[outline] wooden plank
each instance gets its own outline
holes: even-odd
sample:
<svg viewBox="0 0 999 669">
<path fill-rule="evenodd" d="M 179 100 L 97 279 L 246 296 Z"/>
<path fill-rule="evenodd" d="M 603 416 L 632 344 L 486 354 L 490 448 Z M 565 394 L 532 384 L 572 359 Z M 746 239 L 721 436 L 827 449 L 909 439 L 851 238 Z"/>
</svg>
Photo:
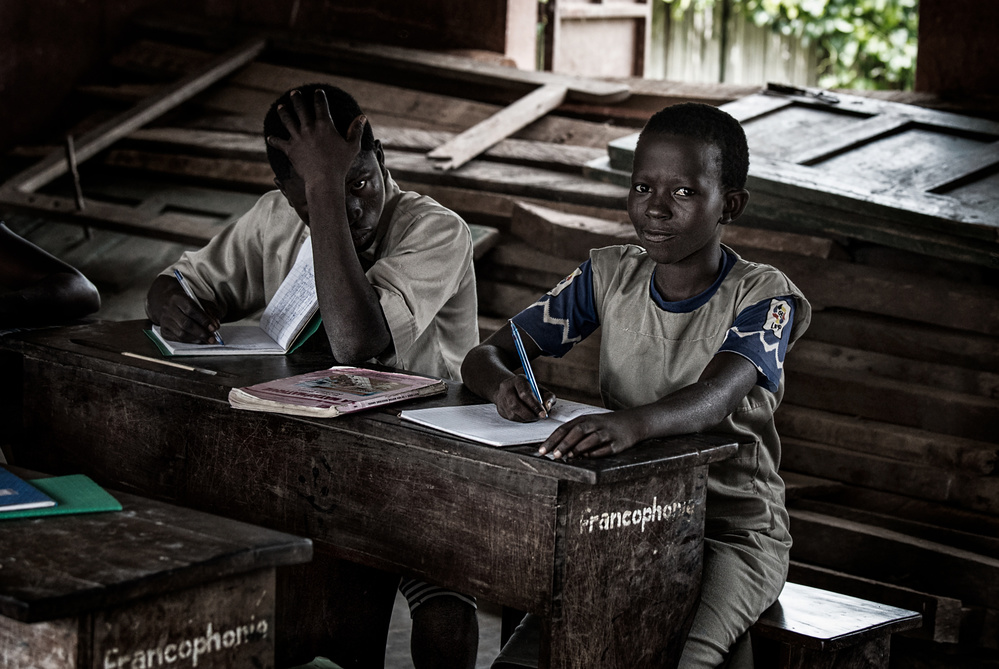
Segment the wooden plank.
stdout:
<svg viewBox="0 0 999 669">
<path fill-rule="evenodd" d="M 84 161 L 133 131 L 208 88 L 219 80 L 256 58 L 264 49 L 266 42 L 261 39 L 254 39 L 223 54 L 209 63 L 204 69 L 185 77 L 156 96 L 147 99 L 132 109 L 110 120 L 79 138 L 76 151 L 78 161 Z M 63 152 L 53 152 L 48 158 L 10 179 L 4 187 L 14 188 L 23 193 L 32 193 L 67 171 L 68 165 Z"/>
<path fill-rule="evenodd" d="M 631 92 L 625 84 L 531 70 L 522 70 L 450 55 L 383 45 L 369 45 L 325 39 L 300 39 L 275 41 L 275 46 L 297 54 L 305 53 L 343 59 L 362 60 L 369 65 L 381 65 L 403 71 L 483 85 L 530 87 L 552 85 L 566 87 L 570 98 L 578 101 L 611 103 L 626 99 Z"/>
<path fill-rule="evenodd" d="M 787 502 L 800 498 L 820 498 L 842 488 L 842 483 L 828 479 L 810 476 L 794 472 L 783 472 L 779 473 L 785 484 L 785 495 Z"/>
<path fill-rule="evenodd" d="M 804 293 L 815 308 L 838 307 L 907 319 L 919 323 L 927 323 L 995 336 L 999 334 L 999 288 L 984 284 L 971 287 L 965 282 L 834 260 L 817 261 L 796 255 L 759 249 L 747 254 L 746 259 L 770 264 L 782 270 Z M 919 300 L 900 300 L 897 296 L 902 285 L 919 295 Z"/>
<path fill-rule="evenodd" d="M 999 142 L 993 142 L 973 151 L 966 152 L 956 156 L 950 156 L 947 160 L 929 165 L 917 175 L 913 187 L 933 193 L 941 193 L 957 182 L 963 181 L 987 169 L 993 168 L 999 161 Z"/>
<path fill-rule="evenodd" d="M 951 490 L 958 478 L 953 471 L 890 458 L 879 455 L 782 435 L 782 459 L 781 466 L 783 470 L 821 477 L 853 485 L 863 486 L 937 502 L 950 501 Z"/>
<path fill-rule="evenodd" d="M 333 60 L 348 68 L 360 67 L 411 75 L 417 74 L 511 90 L 519 90 L 518 97 L 528 90 L 550 83 L 565 85 L 571 92 L 572 97 L 581 101 L 612 102 L 627 99 L 630 92 L 626 84 L 508 67 L 454 55 L 382 44 L 368 44 L 332 39 L 327 36 L 304 35 L 297 31 L 268 29 L 253 26 L 246 29 L 267 36 L 273 49 L 296 55 L 306 55 Z M 233 27 L 217 25 L 198 17 L 161 13 L 133 17 L 134 24 L 147 31 L 211 41 L 217 34 Z"/>
<path fill-rule="evenodd" d="M 355 97 L 378 133 L 381 125 L 392 125 L 462 132 L 501 110 L 504 106 L 462 98 L 460 90 L 453 96 L 412 89 L 405 80 L 401 85 L 392 85 L 362 78 L 357 73 L 341 74 L 317 70 L 255 62 L 234 75 L 226 85 L 209 95 L 200 97 L 196 102 L 214 110 L 250 117 L 245 130 L 258 133 L 262 119 L 271 102 L 280 94 L 304 82 L 321 81 L 341 87 Z M 517 134 L 522 138 L 602 148 L 620 132 L 607 124 L 561 117 L 547 116 Z M 148 95 L 150 90 L 148 86 L 122 86 L 82 86 L 83 91 L 119 99 L 134 100 L 139 95 Z M 142 50 L 128 51 L 128 59 L 137 58 L 141 67 L 150 62 L 159 62 L 156 50 L 172 48 L 168 43 L 148 42 Z M 171 66 L 165 67 L 164 72 L 174 74 L 178 68 L 193 67 L 199 62 L 195 54 L 187 54 Z M 537 87 L 533 86 L 520 91 L 524 95 Z M 143 53 L 146 49 L 154 52 L 146 57 Z"/>
<path fill-rule="evenodd" d="M 903 632 L 907 636 L 930 639 L 938 643 L 958 643 L 962 616 L 960 600 L 884 583 L 861 577 L 792 560 L 790 564 L 788 579 L 793 582 L 836 592 L 918 612 L 922 615 L 922 625 L 919 629 Z"/>
<path fill-rule="evenodd" d="M 793 507 L 798 510 L 809 511 L 886 529 L 951 547 L 989 557 L 999 559 L 999 538 L 966 532 L 910 519 L 903 519 L 861 508 L 855 508 L 838 504 L 834 501 L 801 499 L 795 502 Z"/>
<path fill-rule="evenodd" d="M 909 359 L 933 362 L 945 360 L 951 364 L 974 369 L 999 370 L 999 340 L 995 337 L 940 325 L 927 324 L 914 321 L 843 309 L 814 311 L 812 322 L 805 336 L 809 339 L 850 347 L 885 353 Z"/>
<path fill-rule="evenodd" d="M 814 366 L 824 366 L 831 370 L 850 372 L 860 375 L 869 374 L 910 383 L 931 386 L 941 389 L 999 400 L 999 373 L 978 368 L 970 368 L 939 362 L 919 361 L 882 352 L 872 352 L 859 348 L 840 346 L 810 340 L 807 336 L 794 347 L 793 359 L 797 362 Z"/>
<path fill-rule="evenodd" d="M 434 166 L 442 170 L 457 169 L 501 140 L 532 123 L 560 105 L 565 98 L 568 89 L 564 85 L 548 84 L 536 90 L 428 153 L 427 157 L 440 162 Z"/>
<path fill-rule="evenodd" d="M 573 20 L 597 20 L 639 18 L 643 19 L 648 18 L 650 11 L 646 3 L 633 4 L 620 2 L 597 4 L 591 4 L 564 2 L 557 7 L 559 18 Z"/>
<path fill-rule="evenodd" d="M 608 220 L 572 214 L 525 203 L 518 203 L 514 206 L 510 227 L 511 234 L 522 240 L 532 248 L 554 257 L 576 259 L 580 262 L 588 257 L 590 249 L 615 244 L 638 243 L 638 238 L 632 226 Z"/>
<path fill-rule="evenodd" d="M 999 432 L 999 402 L 977 396 L 866 375 L 860 375 L 829 370 L 823 366 L 813 366 L 792 360 L 785 369 L 788 392 L 785 401 L 791 404 L 836 412 L 973 440 L 991 442 Z"/>
<path fill-rule="evenodd" d="M 524 197 L 602 207 L 624 211 L 627 197 L 627 189 L 607 184 L 600 184 L 580 176 L 553 172 L 527 166 L 497 164 L 488 161 L 474 160 L 466 164 L 461 170 L 445 172 L 435 170 L 424 156 L 394 151 L 385 151 L 386 162 L 395 176 L 411 182 L 433 184 L 488 191 Z"/>
<path fill-rule="evenodd" d="M 85 225 L 90 225 L 124 233 L 145 235 L 160 239 L 198 246 L 202 246 L 216 234 L 220 227 L 205 224 L 206 220 L 172 214 L 150 215 L 129 206 L 89 200 L 87 208 L 82 211 L 77 210 L 73 198 L 21 192 L 15 189 L 0 190 L 0 204 L 13 210 Z"/>
<path fill-rule="evenodd" d="M 999 515 L 999 480 L 990 476 L 968 475 L 951 470 L 925 466 L 804 440 L 783 438 L 782 469 L 832 479 L 855 486 L 870 488 L 881 492 L 907 496 L 927 502 L 948 503 L 959 509 Z"/>
<path fill-rule="evenodd" d="M 791 438 L 821 443 L 863 453 L 875 453 L 881 456 L 925 466 L 964 470 L 970 474 L 989 475 L 995 473 L 999 456 L 999 445 L 992 442 L 970 440 L 928 431 L 836 413 L 819 408 L 808 408 L 785 402 L 775 414 L 775 423 L 782 438 Z M 797 346 L 792 355 L 798 355 Z"/>
<path fill-rule="evenodd" d="M 897 494 L 891 492 L 849 485 L 844 485 L 830 498 L 845 506 L 866 509 L 870 511 L 953 529 L 982 536 L 999 537 L 999 516 L 960 508 L 954 506 Z"/>
<path fill-rule="evenodd" d="M 959 599 L 966 604 L 995 608 L 999 595 L 999 560 L 865 524 L 806 511 L 789 509 L 795 540 L 791 553 L 792 559 L 854 574 L 879 581 Z"/>
<path fill-rule="evenodd" d="M 847 151 L 856 146 L 887 135 L 900 131 L 912 123 L 909 117 L 901 115 L 881 115 L 868 118 L 850 127 L 848 131 L 838 133 L 832 141 L 827 137 L 821 136 L 814 138 L 812 142 L 801 145 L 795 153 L 785 158 L 790 162 L 805 165 L 809 165 L 820 161 L 832 155 Z"/>
</svg>

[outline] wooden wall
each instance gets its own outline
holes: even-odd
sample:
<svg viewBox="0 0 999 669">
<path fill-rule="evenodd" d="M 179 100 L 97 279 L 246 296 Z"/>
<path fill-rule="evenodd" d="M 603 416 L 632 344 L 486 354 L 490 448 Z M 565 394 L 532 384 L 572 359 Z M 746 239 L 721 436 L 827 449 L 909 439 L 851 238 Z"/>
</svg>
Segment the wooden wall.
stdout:
<svg viewBox="0 0 999 669">
<path fill-rule="evenodd" d="M 915 89 L 919 91 L 958 97 L 982 95 L 999 96 L 999 57 L 996 46 L 996 34 L 999 30 L 999 2 L 976 0 L 921 0 L 919 6 L 919 40 Z"/>
</svg>

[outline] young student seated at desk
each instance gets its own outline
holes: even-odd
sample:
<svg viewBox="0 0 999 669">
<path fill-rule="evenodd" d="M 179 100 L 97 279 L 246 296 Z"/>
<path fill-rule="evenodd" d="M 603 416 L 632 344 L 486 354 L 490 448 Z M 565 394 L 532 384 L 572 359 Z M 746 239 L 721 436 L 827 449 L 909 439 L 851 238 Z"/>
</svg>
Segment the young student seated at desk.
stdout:
<svg viewBox="0 0 999 669">
<path fill-rule="evenodd" d="M 703 581 L 699 604 L 679 665 L 685 669 L 718 666 L 763 611 L 777 599 L 786 577 L 790 544 L 783 482 L 777 472 L 781 451 L 772 416 L 784 393 L 782 370 L 785 353 L 810 322 L 810 306 L 798 289 L 777 269 L 745 260 L 720 242 L 722 227 L 739 218 L 747 204 L 748 147 L 741 125 L 725 112 L 705 104 L 680 104 L 655 113 L 642 131 L 635 153 L 627 211 L 642 243 L 591 250 L 589 259 L 551 291 L 513 318 L 529 356 L 561 356 L 601 326 L 600 387 L 603 402 L 614 412 L 580 417 L 559 427 L 539 449 L 556 457 L 600 457 L 618 453 L 650 438 L 706 431 L 730 434 L 741 443 L 737 456 L 710 466 L 707 491 Z M 501 415 L 515 421 L 537 421 L 556 398 L 542 388 L 543 405 L 522 373 L 509 324 L 471 351 L 462 365 L 466 387 L 496 404 Z"/>
<path fill-rule="evenodd" d="M 429 375 L 458 379 L 463 355 L 478 342 L 477 309 L 470 229 L 459 216 L 426 196 L 400 190 L 384 165 L 384 154 L 356 101 L 347 93 L 331 85 L 311 84 L 287 91 L 271 106 L 263 126 L 277 190 L 264 194 L 251 210 L 202 249 L 188 253 L 154 280 L 147 297 L 147 315 L 168 337 L 191 342 L 211 342 L 221 320 L 238 320 L 263 309 L 294 265 L 300 246 L 311 242 L 320 312 L 331 354 L 341 364 L 372 362 Z M 413 619 L 412 648 L 416 669 L 431 667 L 474 667 L 479 634 L 474 599 L 422 583 L 406 580 L 332 559 L 317 554 L 309 568 L 311 582 L 297 585 L 303 596 L 296 603 L 294 633 L 311 622 L 323 627 L 311 648 L 288 648 L 298 661 L 310 661 L 314 651 L 347 667 L 382 667 L 388 625 L 397 584 L 409 600 Z M 188 297 L 172 272 L 178 268 L 205 308 L 204 312 Z M 306 597 L 320 597 L 319 609 L 310 611 Z"/>
<path fill-rule="evenodd" d="M 0 221 L 0 330 L 66 323 L 98 311 L 101 303 L 97 289 L 81 272 L 16 234 Z"/>
</svg>

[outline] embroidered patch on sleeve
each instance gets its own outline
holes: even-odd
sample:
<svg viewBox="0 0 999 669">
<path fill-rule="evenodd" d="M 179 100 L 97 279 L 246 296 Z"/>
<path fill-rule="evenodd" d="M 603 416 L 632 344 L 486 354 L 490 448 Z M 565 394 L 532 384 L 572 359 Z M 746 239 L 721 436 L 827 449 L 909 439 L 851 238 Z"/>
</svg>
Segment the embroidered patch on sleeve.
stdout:
<svg viewBox="0 0 999 669">
<path fill-rule="evenodd" d="M 775 298 L 771 300 L 766 321 L 763 328 L 770 331 L 778 338 L 782 338 L 782 333 L 785 326 L 788 323 L 791 312 L 791 308 L 787 301 L 782 299 Z"/>
</svg>

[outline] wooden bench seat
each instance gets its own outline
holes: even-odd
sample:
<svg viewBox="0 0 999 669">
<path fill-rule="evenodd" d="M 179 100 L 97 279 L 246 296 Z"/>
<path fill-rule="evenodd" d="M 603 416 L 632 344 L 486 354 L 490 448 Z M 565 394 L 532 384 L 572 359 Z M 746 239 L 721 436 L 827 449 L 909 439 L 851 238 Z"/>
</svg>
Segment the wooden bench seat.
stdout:
<svg viewBox="0 0 999 669">
<path fill-rule="evenodd" d="M 888 669 L 891 634 L 920 627 L 922 617 L 919 613 L 816 588 L 787 582 L 776 604 L 765 612 L 750 630 L 756 669 Z M 517 669 L 523 667 L 537 667 L 539 618 L 528 615 L 505 644 L 492 669 Z"/>
<path fill-rule="evenodd" d="M 799 584 L 787 582 L 776 604 L 764 613 L 751 629 L 756 666 L 761 669 L 823 669 L 888 668 L 891 634 L 920 627 L 922 617 L 919 613 Z"/>
</svg>

